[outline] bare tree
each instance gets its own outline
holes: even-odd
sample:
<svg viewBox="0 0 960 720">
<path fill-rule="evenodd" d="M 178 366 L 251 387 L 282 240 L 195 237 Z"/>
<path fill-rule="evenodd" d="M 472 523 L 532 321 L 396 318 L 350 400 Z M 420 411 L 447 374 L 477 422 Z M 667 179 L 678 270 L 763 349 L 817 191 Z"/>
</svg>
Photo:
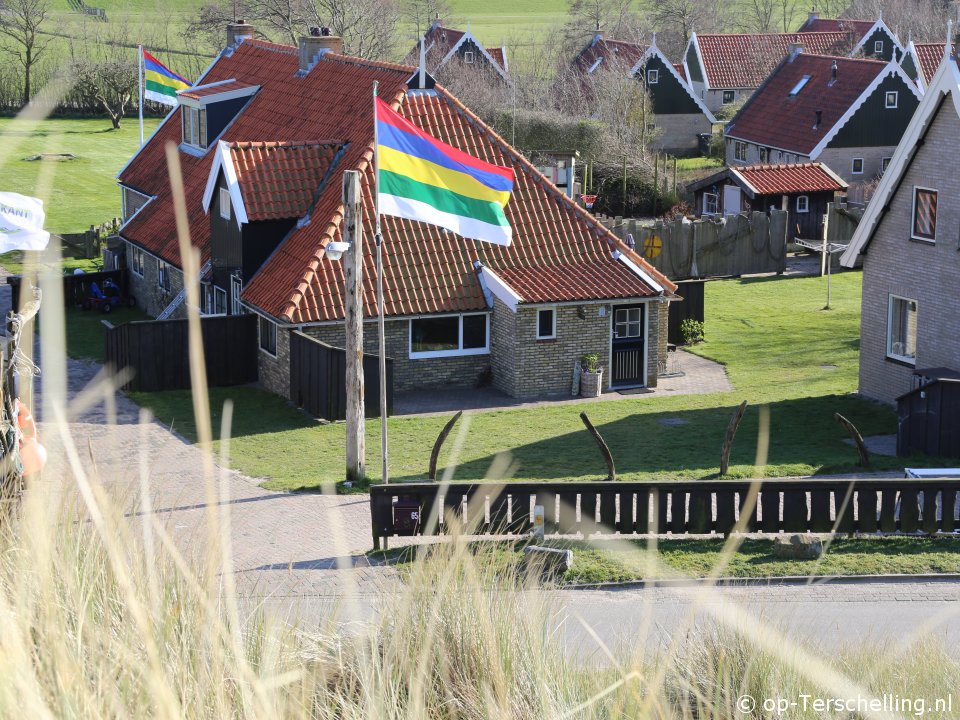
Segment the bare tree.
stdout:
<svg viewBox="0 0 960 720">
<path fill-rule="evenodd" d="M 743 4 L 744 29 L 751 31 L 765 33 L 772 32 L 776 23 L 776 14 L 781 0 L 749 0 Z"/>
<path fill-rule="evenodd" d="M 34 68 L 44 53 L 50 41 L 50 37 L 40 38 L 41 28 L 50 13 L 49 0 L 0 0 L 0 33 L 11 39 L 14 47 L 6 49 L 17 58 L 24 69 L 23 98 L 24 105 L 30 104 L 32 93 L 31 80 Z"/>
<path fill-rule="evenodd" d="M 252 13 L 248 3 L 237 0 L 230 2 L 209 2 L 203 5 L 198 14 L 187 26 L 187 32 L 189 37 L 199 40 L 206 49 L 217 52 L 223 48 L 225 40 L 224 30 L 227 24 L 238 19 L 253 18 Z"/>
<path fill-rule="evenodd" d="M 653 26 L 657 33 L 658 46 L 669 56 L 681 56 L 692 31 L 703 33 L 723 32 L 731 29 L 736 19 L 735 11 L 737 4 L 734 0 L 648 0 L 648 13 Z"/>
<path fill-rule="evenodd" d="M 119 129 L 127 110 L 131 105 L 137 90 L 137 66 L 133 60 L 115 59 L 97 61 L 89 59 L 82 59 L 73 63 L 71 68 L 75 81 L 75 91 L 86 96 L 100 106 L 109 117 L 114 129 Z"/>
<path fill-rule="evenodd" d="M 779 1 L 783 32 L 791 32 L 796 30 L 794 19 L 801 7 L 802 0 L 781 0 Z"/>
<path fill-rule="evenodd" d="M 252 18 L 264 24 L 268 34 L 276 34 L 281 42 L 285 42 L 296 45 L 299 37 L 306 29 L 308 22 L 307 18 L 311 15 L 312 4 L 305 0 L 249 0 L 250 12 Z"/>
<path fill-rule="evenodd" d="M 452 93 L 476 114 L 490 124 L 495 124 L 498 112 L 511 106 L 514 88 L 507 84 L 493 68 L 485 64 L 468 64 L 460 62 L 448 62 L 436 72 L 436 81 Z"/>
<path fill-rule="evenodd" d="M 343 37 L 345 54 L 371 59 L 381 59 L 391 56 L 400 16 L 400 9 L 397 0 L 315 0 L 310 9 L 312 13 L 309 17 L 313 24 L 329 26 L 335 34 Z"/>
<path fill-rule="evenodd" d="M 433 21 L 437 18 L 449 21 L 451 13 L 450 5 L 444 0 L 403 0 L 401 7 L 401 13 L 402 19 L 407 25 L 412 27 L 416 39 L 420 38 L 430 27 Z"/>
<path fill-rule="evenodd" d="M 893 30 L 905 44 L 908 37 L 919 42 L 936 42 L 945 40 L 947 23 L 950 18 L 957 22 L 957 12 L 948 0 L 854 0 L 843 14 L 851 18 L 874 19 L 882 14 L 885 24 Z"/>
</svg>

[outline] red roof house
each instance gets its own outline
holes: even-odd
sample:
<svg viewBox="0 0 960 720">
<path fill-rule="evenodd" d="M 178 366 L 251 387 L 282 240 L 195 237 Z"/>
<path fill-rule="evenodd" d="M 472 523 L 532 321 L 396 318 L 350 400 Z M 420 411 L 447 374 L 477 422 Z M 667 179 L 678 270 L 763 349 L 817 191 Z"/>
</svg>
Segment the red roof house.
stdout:
<svg viewBox="0 0 960 720">
<path fill-rule="evenodd" d="M 435 74 L 454 59 L 465 65 L 492 69 L 505 81 L 509 79 L 507 55 L 505 47 L 488 48 L 473 35 L 469 28 L 461 30 L 443 26 L 438 16 L 423 37 L 405 57 L 404 62 L 409 65 L 418 66 L 420 62 L 421 43 L 423 45 L 425 56 L 425 65 L 427 72 Z"/>
<path fill-rule="evenodd" d="M 126 241 L 132 291 L 143 308 L 156 315 L 174 300 L 183 281 L 165 153 L 168 143 L 178 146 L 192 242 L 209 262 L 202 310 L 209 313 L 257 313 L 261 318 L 261 383 L 289 398 L 289 349 L 293 330 L 341 347 L 343 340 L 343 265 L 324 256 L 328 243 L 341 240 L 343 170 L 358 170 L 362 175 L 364 245 L 363 276 L 368 323 L 376 316 L 374 233 L 372 82 L 379 82 L 379 96 L 429 134 L 487 162 L 512 167 L 517 179 L 506 213 L 515 235 L 508 248 L 462 238 L 435 226 L 384 216 L 382 222 L 387 353 L 393 360 L 395 386 L 473 385 L 481 375 L 512 396 L 569 393 L 572 363 L 586 352 L 601 353 L 609 386 L 655 386 L 658 363 L 667 346 L 660 320 L 676 286 L 558 190 L 524 158 L 441 86 L 420 87 L 416 68 L 341 56 L 337 37 L 304 38 L 299 49 L 247 38 L 221 53 L 191 93 L 224 80 L 259 88 L 249 97 L 222 100 L 208 94 L 197 118 L 207 136 L 188 135 L 193 109 L 181 102 L 118 176 L 124 197 L 125 222 L 119 235 Z M 627 311 L 644 316 L 642 334 L 618 339 L 615 328 L 639 329 L 638 324 L 617 325 L 614 320 Z M 621 343 L 641 362 L 614 363 Z"/>
</svg>

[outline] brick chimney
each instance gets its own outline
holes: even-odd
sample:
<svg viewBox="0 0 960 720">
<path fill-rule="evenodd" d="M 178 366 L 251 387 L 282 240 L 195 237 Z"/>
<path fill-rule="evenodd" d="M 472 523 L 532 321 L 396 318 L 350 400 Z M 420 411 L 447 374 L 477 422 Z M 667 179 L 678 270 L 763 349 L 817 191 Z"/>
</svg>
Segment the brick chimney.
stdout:
<svg viewBox="0 0 960 720">
<path fill-rule="evenodd" d="M 241 18 L 233 22 L 228 23 L 226 33 L 226 47 L 230 48 L 247 39 L 251 39 L 255 37 L 255 29 L 252 25 L 248 24 Z"/>
<path fill-rule="evenodd" d="M 819 19 L 819 13 L 815 9 L 811 9 L 808 13 L 808 18 L 807 23 L 808 25 L 813 22 Z"/>
<path fill-rule="evenodd" d="M 301 72 L 308 72 L 319 56 L 327 52 L 333 52 L 339 54 L 343 54 L 343 41 L 341 37 L 333 35 L 329 27 L 310 27 L 308 36 L 302 36 L 299 40 L 299 64 Z"/>
<path fill-rule="evenodd" d="M 788 57 L 791 62 L 794 59 L 803 52 L 803 44 L 798 42 L 793 42 L 788 44 Z"/>
</svg>

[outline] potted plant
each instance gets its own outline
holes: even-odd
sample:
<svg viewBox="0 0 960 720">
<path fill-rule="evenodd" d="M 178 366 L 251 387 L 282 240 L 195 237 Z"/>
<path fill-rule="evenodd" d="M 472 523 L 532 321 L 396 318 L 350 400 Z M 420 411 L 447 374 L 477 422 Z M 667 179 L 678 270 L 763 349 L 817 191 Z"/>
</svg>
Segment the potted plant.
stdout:
<svg viewBox="0 0 960 720">
<path fill-rule="evenodd" d="M 603 368 L 600 365 L 600 357 L 598 353 L 586 353 L 581 358 L 581 378 L 580 393 L 582 397 L 599 397 L 601 393 Z"/>
</svg>

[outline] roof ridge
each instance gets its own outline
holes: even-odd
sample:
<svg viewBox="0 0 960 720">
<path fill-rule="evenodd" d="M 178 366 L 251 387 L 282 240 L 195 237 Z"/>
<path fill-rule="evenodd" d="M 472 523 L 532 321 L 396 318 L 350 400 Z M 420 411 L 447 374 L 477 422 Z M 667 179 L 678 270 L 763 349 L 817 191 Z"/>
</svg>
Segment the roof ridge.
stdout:
<svg viewBox="0 0 960 720">
<path fill-rule="evenodd" d="M 245 39 L 235 48 L 235 51 L 245 45 L 256 46 L 266 50 L 296 56 L 299 52 L 296 46 L 273 42 L 256 38 Z"/>
<path fill-rule="evenodd" d="M 381 69 L 407 73 L 414 73 L 418 68 L 414 66 L 356 57 L 329 51 L 320 56 L 319 60 L 331 60 L 353 65 L 364 67 Z"/>
<path fill-rule="evenodd" d="M 255 147 L 269 147 L 288 148 L 314 146 L 326 146 L 345 145 L 346 141 L 335 139 L 329 140 L 313 140 L 291 141 L 269 141 L 265 140 L 247 141 L 226 141 L 227 146 L 233 149 L 243 149 Z"/>
</svg>

